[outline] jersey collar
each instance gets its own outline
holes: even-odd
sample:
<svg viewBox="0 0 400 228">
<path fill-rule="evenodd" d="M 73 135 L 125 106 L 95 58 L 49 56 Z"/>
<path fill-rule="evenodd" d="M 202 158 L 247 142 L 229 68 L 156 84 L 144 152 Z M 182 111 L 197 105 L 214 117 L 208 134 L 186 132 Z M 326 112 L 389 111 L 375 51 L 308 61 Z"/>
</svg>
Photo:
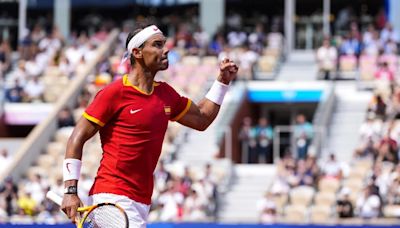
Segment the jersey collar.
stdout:
<svg viewBox="0 0 400 228">
<path fill-rule="evenodd" d="M 150 93 L 147 93 L 131 83 L 128 79 L 128 75 L 126 73 L 123 77 L 122 82 L 123 80 L 123 85 L 125 86 L 129 86 L 136 90 L 137 91 L 145 95 L 151 95 L 153 93 L 154 89 L 154 87 L 159 85 L 159 83 L 155 82 L 153 82 L 153 85 L 151 90 Z"/>
</svg>

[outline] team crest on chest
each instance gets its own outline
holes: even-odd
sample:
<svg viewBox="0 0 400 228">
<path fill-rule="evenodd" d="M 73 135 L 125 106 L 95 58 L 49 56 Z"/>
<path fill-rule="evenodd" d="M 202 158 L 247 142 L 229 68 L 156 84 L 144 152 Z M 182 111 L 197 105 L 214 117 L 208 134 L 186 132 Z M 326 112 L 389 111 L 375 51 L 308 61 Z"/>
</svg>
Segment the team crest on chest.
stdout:
<svg viewBox="0 0 400 228">
<path fill-rule="evenodd" d="M 169 116 L 171 113 L 171 107 L 169 106 L 164 106 L 164 108 L 165 114 Z"/>
</svg>

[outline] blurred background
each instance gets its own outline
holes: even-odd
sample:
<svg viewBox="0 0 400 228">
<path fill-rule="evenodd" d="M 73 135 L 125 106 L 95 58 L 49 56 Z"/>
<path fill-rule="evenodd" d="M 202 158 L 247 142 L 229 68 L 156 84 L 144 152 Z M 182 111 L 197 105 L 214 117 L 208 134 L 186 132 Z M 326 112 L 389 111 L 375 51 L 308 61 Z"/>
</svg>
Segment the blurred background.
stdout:
<svg viewBox="0 0 400 228">
<path fill-rule="evenodd" d="M 171 122 L 168 128 L 160 161 L 155 172 L 155 186 L 149 219 L 150 227 L 235 226 L 279 225 L 283 227 L 316 225 L 358 225 L 381 226 L 398 224 L 400 215 L 400 102 L 399 69 L 400 13 L 400 1 L 392 0 L 177 0 L 0 0 L 0 224 L 30 224 L 40 226 L 55 224 L 60 227 L 72 227 L 56 205 L 44 197 L 49 188 L 62 195 L 62 163 L 68 138 L 81 114 L 98 90 L 129 72 L 130 66 L 121 63 L 127 35 L 133 28 L 134 23 L 150 17 L 155 21 L 168 38 L 170 69 L 158 73 L 156 80 L 168 82 L 179 92 L 197 102 L 203 98 L 218 74 L 218 62 L 225 57 L 233 59 L 240 67 L 238 77 L 232 84 L 216 120 L 206 132 L 197 132 Z M 96 136 L 84 146 L 82 175 L 79 184 L 79 194 L 85 203 L 101 157 L 100 137 Z"/>
</svg>

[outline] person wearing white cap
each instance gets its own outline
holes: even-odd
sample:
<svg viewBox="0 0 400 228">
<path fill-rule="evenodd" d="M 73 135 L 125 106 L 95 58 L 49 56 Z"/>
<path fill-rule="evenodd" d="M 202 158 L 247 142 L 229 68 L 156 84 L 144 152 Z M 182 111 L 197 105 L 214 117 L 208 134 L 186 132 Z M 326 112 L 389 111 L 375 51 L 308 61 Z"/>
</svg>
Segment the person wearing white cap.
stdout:
<svg viewBox="0 0 400 228">
<path fill-rule="evenodd" d="M 144 25 L 128 35 L 126 44 L 127 48 L 125 60 L 129 59 L 132 66 L 132 72 L 113 82 L 97 93 L 95 98 L 85 111 L 82 117 L 78 122 L 68 142 L 63 167 L 65 191 L 61 208 L 73 222 L 77 214 L 76 209 L 82 204 L 77 194 L 77 183 L 80 175 L 82 148 L 86 141 L 99 131 L 102 143 L 103 156 L 94 183 L 89 193 L 93 199 L 93 203 L 110 202 L 116 203 L 123 207 L 127 213 L 130 223 L 129 227 L 145 227 L 150 207 L 153 187 L 153 173 L 160 155 L 162 144 L 169 120 L 174 121 L 191 128 L 203 131 L 213 122 L 217 115 L 230 83 L 236 76 L 238 69 L 237 65 L 228 59 L 224 59 L 220 64 L 220 72 L 211 88 L 204 98 L 197 105 L 188 98 L 179 95 L 168 83 L 154 81 L 157 72 L 168 69 L 168 50 L 165 45 L 166 38 L 156 25 Z"/>
</svg>

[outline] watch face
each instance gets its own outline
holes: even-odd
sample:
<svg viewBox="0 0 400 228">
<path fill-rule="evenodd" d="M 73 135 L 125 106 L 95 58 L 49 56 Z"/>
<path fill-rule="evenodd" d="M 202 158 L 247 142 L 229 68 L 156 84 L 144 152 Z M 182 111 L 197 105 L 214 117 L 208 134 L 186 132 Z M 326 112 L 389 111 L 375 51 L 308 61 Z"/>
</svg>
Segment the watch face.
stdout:
<svg viewBox="0 0 400 228">
<path fill-rule="evenodd" d="M 77 187 L 75 186 L 70 186 L 66 188 L 65 191 L 66 194 L 76 194 L 77 192 Z"/>
</svg>

